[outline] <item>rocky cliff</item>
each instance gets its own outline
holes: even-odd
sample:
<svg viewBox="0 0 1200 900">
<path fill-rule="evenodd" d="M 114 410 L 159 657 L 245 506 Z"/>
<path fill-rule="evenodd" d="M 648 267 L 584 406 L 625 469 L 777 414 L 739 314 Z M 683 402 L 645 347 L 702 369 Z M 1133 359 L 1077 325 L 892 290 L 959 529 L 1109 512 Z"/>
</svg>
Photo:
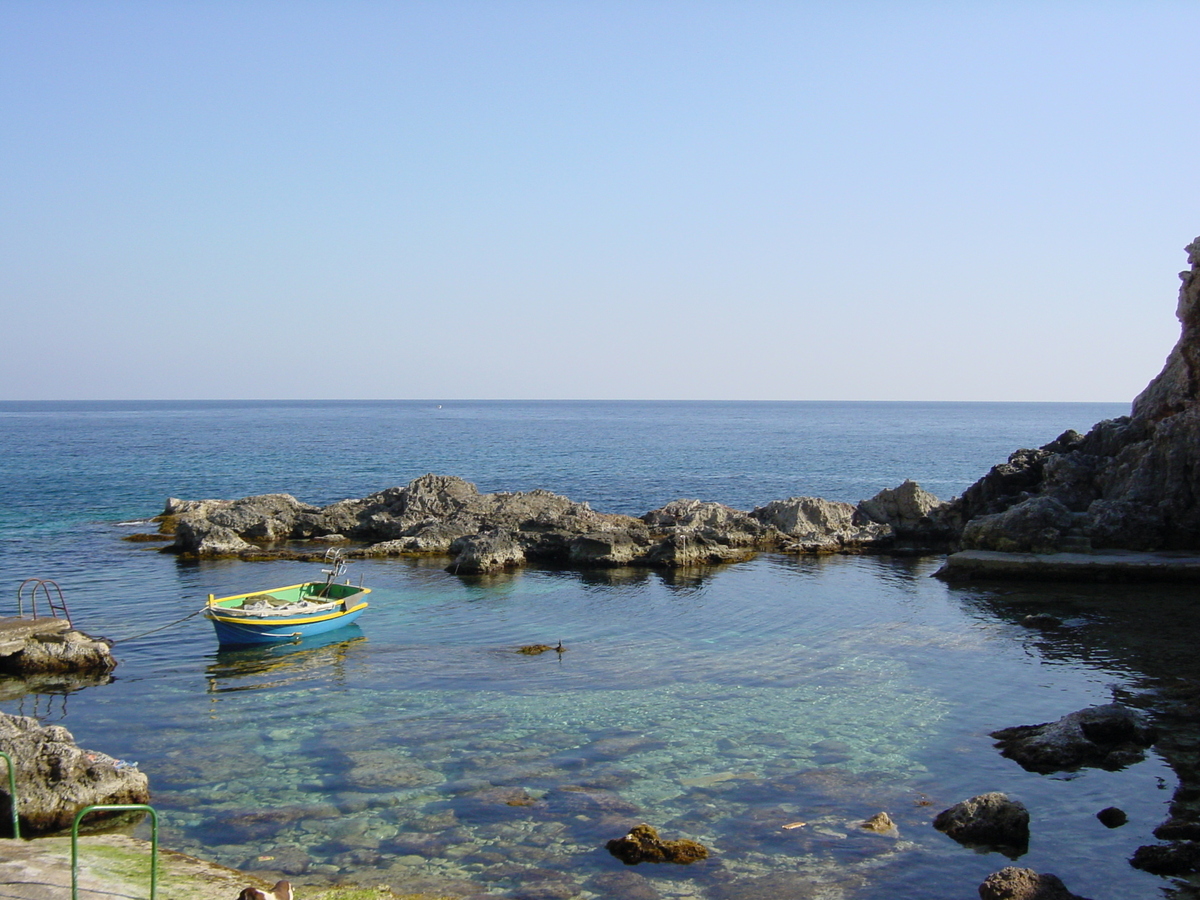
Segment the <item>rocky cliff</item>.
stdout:
<svg viewBox="0 0 1200 900">
<path fill-rule="evenodd" d="M 1200 550 L 1200 237 L 1186 247 L 1191 268 L 1179 274 L 1182 280 L 1176 314 L 1182 326 L 1181 335 L 1161 372 L 1134 401 L 1130 416 L 1100 422 L 1084 436 L 1070 430 L 1042 448 L 1018 450 L 949 505 L 942 515 L 946 525 L 959 533 L 963 549 L 1047 552 L 1069 549 Z"/>
</svg>

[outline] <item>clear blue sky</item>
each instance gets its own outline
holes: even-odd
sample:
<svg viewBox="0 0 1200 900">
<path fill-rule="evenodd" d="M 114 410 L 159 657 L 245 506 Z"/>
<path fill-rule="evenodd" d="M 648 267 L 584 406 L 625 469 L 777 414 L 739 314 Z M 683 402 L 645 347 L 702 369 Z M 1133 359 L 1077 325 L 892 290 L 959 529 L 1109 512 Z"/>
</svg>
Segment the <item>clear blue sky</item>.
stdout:
<svg viewBox="0 0 1200 900">
<path fill-rule="evenodd" d="M 1158 370 L 1179 333 L 1174 314 L 1184 245 L 1200 233 L 1200 106 L 1195 49 L 1200 3 L 1143 1 L 695 2 L 597 0 L 434 2 L 76 2 L 0 0 L 0 399 L 279 398 L 532 398 L 1130 400 Z"/>
</svg>

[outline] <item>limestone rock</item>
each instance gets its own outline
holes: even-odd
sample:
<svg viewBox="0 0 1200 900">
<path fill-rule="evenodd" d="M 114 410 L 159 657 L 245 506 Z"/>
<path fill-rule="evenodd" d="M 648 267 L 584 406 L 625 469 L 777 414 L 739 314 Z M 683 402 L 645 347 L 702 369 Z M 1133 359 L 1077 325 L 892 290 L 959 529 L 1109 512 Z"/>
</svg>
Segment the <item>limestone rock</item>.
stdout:
<svg viewBox="0 0 1200 900">
<path fill-rule="evenodd" d="M 809 497 L 795 497 L 784 500 L 778 500 L 753 510 L 750 515 L 780 532 L 790 540 L 790 547 L 806 552 L 835 552 L 839 550 L 859 548 L 882 543 L 890 539 L 893 533 L 890 526 L 869 520 L 850 504 Z"/>
<path fill-rule="evenodd" d="M 775 547 L 780 537 L 776 529 L 760 521 L 751 514 L 717 503 L 694 500 L 676 500 L 659 509 L 646 513 L 641 520 L 645 525 L 651 546 L 642 554 L 641 561 L 653 566 L 677 568 L 718 564 L 748 559 L 758 551 Z"/>
<path fill-rule="evenodd" d="M 753 546 L 772 531 L 770 527 L 751 514 L 717 503 L 694 500 L 676 500 L 659 509 L 646 513 L 641 520 L 655 532 L 687 533 L 712 537 L 720 535 L 726 543 L 732 546 Z"/>
<path fill-rule="evenodd" d="M 69 673 L 76 674 L 103 675 L 112 671 L 118 663 L 112 655 L 110 643 L 71 629 L 66 620 L 48 619 L 0 619 L 0 673 L 24 678 Z M 46 623 L 45 627 L 39 627 L 39 623 Z"/>
<path fill-rule="evenodd" d="M 1072 527 L 1073 519 L 1070 510 L 1052 497 L 1040 496 L 1030 498 L 1002 512 L 978 517 L 967 523 L 962 534 L 962 546 L 966 549 L 1045 553 L 1057 551 L 1065 533 Z"/>
<path fill-rule="evenodd" d="M 189 502 L 169 499 L 164 514 L 178 516 L 175 528 L 176 546 L 180 551 L 202 555 L 223 555 L 241 552 L 246 541 L 274 542 L 290 537 L 298 517 L 302 512 L 313 512 L 316 508 L 299 502 L 289 494 L 271 494 L 248 497 L 231 501 L 210 500 Z"/>
<path fill-rule="evenodd" d="M 62 726 L 42 726 L 36 719 L 0 714 L 0 748 L 12 755 L 17 775 L 17 799 L 22 837 L 70 828 L 76 814 L 86 806 L 97 804 L 143 804 L 149 801 L 148 778 L 134 766 L 96 751 L 87 751 L 77 746 L 72 735 Z M 0 821 L 11 822 L 11 799 L 7 791 L 7 779 L 0 779 Z"/>
<path fill-rule="evenodd" d="M 627 531 L 635 541 L 647 527 L 634 517 L 596 513 L 589 506 L 543 490 L 511 493 L 481 494 L 474 485 L 459 478 L 429 474 L 403 487 L 390 488 L 359 499 L 345 499 L 323 508 L 301 503 L 285 493 L 234 500 L 168 501 L 166 516 L 175 537 L 172 551 L 195 556 L 250 556 L 278 554 L 270 545 L 287 540 L 325 542 L 335 536 L 371 545 L 354 555 L 435 554 L 460 553 L 451 549 L 456 541 L 478 535 L 508 535 L 531 560 L 566 561 L 572 538 L 593 533 Z"/>
<path fill-rule="evenodd" d="M 447 571 L 457 574 L 477 574 L 495 572 L 524 565 L 526 559 L 525 552 L 520 543 L 507 534 L 478 534 L 458 539 L 451 547 L 451 551 L 456 554 L 452 563 L 447 567 Z"/>
<path fill-rule="evenodd" d="M 890 547 L 894 527 L 848 504 L 801 497 L 777 501 L 748 513 L 722 504 L 691 499 L 676 500 L 641 517 L 598 513 L 585 504 L 542 490 L 484 495 L 463 479 L 429 474 L 413 480 L 407 486 L 390 488 L 359 499 L 345 499 L 319 509 L 284 493 L 231 500 L 167 500 L 161 531 L 174 535 L 173 552 L 194 556 L 279 557 L 321 559 L 322 551 L 283 543 L 302 541 L 311 544 L 350 541 L 368 545 L 349 550 L 347 555 L 365 557 L 423 554 L 454 555 L 450 570 L 465 573 L 489 572 L 530 562 L 593 567 L 642 566 L 677 568 L 713 565 L 746 559 L 761 551 L 783 549 L 795 552 L 837 552 Z M 912 481 L 863 503 L 879 518 L 893 520 L 909 535 L 944 536 L 946 524 L 927 515 L 944 507 Z"/>
<path fill-rule="evenodd" d="M 924 541 L 942 541 L 950 536 L 950 528 L 941 516 L 947 505 L 913 481 L 907 480 L 895 488 L 882 490 L 869 500 L 861 501 L 856 508 L 859 515 L 870 521 L 890 526 L 897 538 Z"/>
<path fill-rule="evenodd" d="M 577 565 L 594 566 L 622 566 L 632 564 L 646 553 L 649 541 L 638 534 L 632 534 L 626 531 L 611 530 L 580 535 L 570 540 L 568 553 L 570 562 Z"/>
<path fill-rule="evenodd" d="M 1166 527 L 1157 505 L 1128 500 L 1112 499 L 1099 499 L 1092 502 L 1087 509 L 1089 521 L 1087 531 L 1093 546 L 1100 548 L 1116 548 L 1140 551 L 1154 550 L 1166 546 Z"/>
<path fill-rule="evenodd" d="M 716 565 L 749 559 L 755 554 L 756 548 L 728 542 L 720 536 L 696 532 L 682 532 L 668 535 L 655 542 L 640 561 L 648 565 L 670 569 Z"/>
<path fill-rule="evenodd" d="M 961 844 L 997 850 L 1011 857 L 1022 855 L 1028 846 L 1029 834 L 1029 813 L 1024 805 L 999 792 L 992 792 L 965 800 L 939 813 L 934 819 L 933 826 Z"/>
<path fill-rule="evenodd" d="M 1008 867 L 988 876 L 979 887 L 980 900 L 1086 900 L 1069 891 L 1061 880 L 1053 874 L 1040 874 L 1031 869 Z"/>
<path fill-rule="evenodd" d="M 235 556 L 244 553 L 253 551 L 255 547 L 229 528 L 214 525 L 207 520 L 185 517 L 180 519 L 176 526 L 174 547 L 178 552 L 203 557 Z"/>
<path fill-rule="evenodd" d="M 992 733 L 1003 755 L 1016 761 L 1026 770 L 1045 774 L 1060 771 L 1071 771 L 1087 766 L 1116 770 L 1144 759 L 1144 749 L 1154 744 L 1155 733 L 1142 714 L 1119 704 L 1109 704 L 1089 708 L 1072 713 L 1053 723 L 1006 728 Z"/>
</svg>

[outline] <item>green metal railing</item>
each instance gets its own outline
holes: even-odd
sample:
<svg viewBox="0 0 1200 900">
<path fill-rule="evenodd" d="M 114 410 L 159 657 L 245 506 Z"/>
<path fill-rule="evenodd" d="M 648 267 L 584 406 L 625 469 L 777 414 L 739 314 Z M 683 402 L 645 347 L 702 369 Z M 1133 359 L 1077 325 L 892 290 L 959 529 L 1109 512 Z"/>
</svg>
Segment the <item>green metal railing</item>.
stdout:
<svg viewBox="0 0 1200 900">
<path fill-rule="evenodd" d="M 150 900 L 156 900 L 158 825 L 157 813 L 151 806 L 143 804 L 124 804 L 122 805 L 89 805 L 78 812 L 73 823 L 71 848 L 72 862 L 71 872 L 72 882 L 72 900 L 78 900 L 78 833 L 80 823 L 84 816 L 94 811 L 144 811 L 150 814 L 152 821 L 151 856 L 150 871 Z"/>
<path fill-rule="evenodd" d="M 10 803 L 11 809 L 13 838 L 18 840 L 20 836 L 19 827 L 18 800 L 17 801 L 15 766 L 9 753 L 0 750 L 0 756 L 6 761 L 7 766 L 10 796 Z"/>
</svg>

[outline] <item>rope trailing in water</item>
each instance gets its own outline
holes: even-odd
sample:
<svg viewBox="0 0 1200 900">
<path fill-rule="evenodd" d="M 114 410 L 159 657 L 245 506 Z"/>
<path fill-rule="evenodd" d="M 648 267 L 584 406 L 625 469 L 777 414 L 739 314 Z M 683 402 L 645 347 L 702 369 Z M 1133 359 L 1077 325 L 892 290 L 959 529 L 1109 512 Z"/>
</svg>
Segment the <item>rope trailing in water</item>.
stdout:
<svg viewBox="0 0 1200 900">
<path fill-rule="evenodd" d="M 200 609 L 176 621 L 152 630 L 121 639 L 111 640 L 112 644 L 127 642 L 162 631 L 180 624 L 201 614 L 204 610 Z"/>
</svg>

